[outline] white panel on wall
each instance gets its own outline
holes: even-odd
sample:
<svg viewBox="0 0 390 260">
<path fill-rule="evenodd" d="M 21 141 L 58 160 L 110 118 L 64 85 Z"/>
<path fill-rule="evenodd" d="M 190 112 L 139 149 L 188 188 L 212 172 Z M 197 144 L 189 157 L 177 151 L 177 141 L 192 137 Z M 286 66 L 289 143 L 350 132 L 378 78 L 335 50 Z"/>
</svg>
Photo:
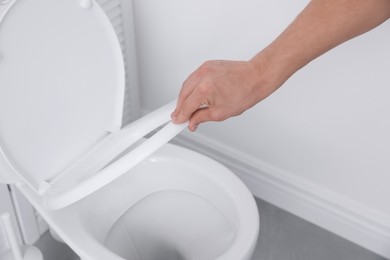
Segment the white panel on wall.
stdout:
<svg viewBox="0 0 390 260">
<path fill-rule="evenodd" d="M 258 196 L 381 254 L 390 257 L 390 166 L 390 122 L 389 118 L 390 104 L 389 72 L 390 64 L 390 21 L 371 32 L 346 43 L 316 60 L 292 77 L 284 86 L 268 99 L 242 115 L 222 123 L 209 123 L 200 126 L 197 134 L 190 134 L 181 142 L 215 156 L 234 167 Z M 221 0 L 210 1 L 206 0 L 134 0 L 136 33 L 138 50 L 142 108 L 146 113 L 176 97 L 184 79 L 206 59 L 219 59 L 247 60 L 272 41 L 309 1 Z"/>
<path fill-rule="evenodd" d="M 47 228 L 40 233 L 37 223 L 36 211 L 32 206 L 16 187 L 15 185 L 10 185 L 11 189 L 10 192 L 12 200 L 14 205 L 16 216 L 17 217 L 23 240 L 25 244 L 30 245 L 34 244 L 39 238 L 41 234 L 47 230 Z"/>
<path fill-rule="evenodd" d="M 1 225 L 0 228 L 0 256 L 6 252 L 9 248 L 9 245 L 5 235 L 5 231 L 3 227 Z"/>
<path fill-rule="evenodd" d="M 10 201 L 9 194 L 7 187 L 7 185 L 1 184 L 0 187 L 0 215 L 4 213 L 8 212 L 12 209 Z M 6 236 L 5 231 L 2 225 L 0 223 L 0 255 L 1 255 L 6 252 L 9 248 L 8 242 Z"/>
<path fill-rule="evenodd" d="M 0 216 L 4 213 L 9 213 L 11 217 L 13 223 L 14 229 L 16 232 L 19 243 L 22 241 L 20 234 L 19 229 L 14 211 L 13 205 L 9 189 L 8 190 L 8 185 L 0 184 Z M 0 220 L 0 255 L 9 249 L 8 241 L 5 235 L 5 231 L 2 226 L 2 222 Z"/>
<path fill-rule="evenodd" d="M 138 79 L 136 63 L 135 41 L 134 38 L 133 17 L 132 4 L 131 0 L 96 0 L 105 12 L 110 20 L 117 34 L 123 53 L 126 70 L 126 87 L 123 118 L 124 125 L 125 125 L 133 121 L 139 117 L 140 109 L 139 100 Z"/>
</svg>

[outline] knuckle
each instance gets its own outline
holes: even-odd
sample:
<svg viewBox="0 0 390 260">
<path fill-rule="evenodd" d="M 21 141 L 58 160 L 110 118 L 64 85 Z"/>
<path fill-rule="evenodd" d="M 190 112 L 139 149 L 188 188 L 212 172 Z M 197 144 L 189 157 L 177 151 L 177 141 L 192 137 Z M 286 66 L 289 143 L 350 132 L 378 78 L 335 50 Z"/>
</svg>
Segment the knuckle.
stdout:
<svg viewBox="0 0 390 260">
<path fill-rule="evenodd" d="M 201 77 L 208 74 L 212 71 L 213 63 L 212 61 L 206 61 L 198 68 L 197 73 L 197 75 Z"/>
<path fill-rule="evenodd" d="M 181 95 L 185 95 L 190 92 L 193 86 L 191 83 L 191 79 L 189 78 L 187 78 L 183 83 L 180 90 L 179 94 Z"/>
<path fill-rule="evenodd" d="M 209 96 L 207 95 L 211 92 L 211 88 L 210 84 L 205 83 L 201 83 L 200 85 L 199 83 L 198 89 L 198 93 L 202 96 Z"/>
<path fill-rule="evenodd" d="M 212 66 L 214 63 L 214 61 L 210 60 L 206 60 L 208 61 L 203 62 L 202 66 L 207 68 Z"/>
<path fill-rule="evenodd" d="M 188 87 L 189 83 L 189 78 L 187 78 L 187 79 L 183 81 L 180 92 L 184 92 L 182 91 L 184 90 Z"/>
</svg>

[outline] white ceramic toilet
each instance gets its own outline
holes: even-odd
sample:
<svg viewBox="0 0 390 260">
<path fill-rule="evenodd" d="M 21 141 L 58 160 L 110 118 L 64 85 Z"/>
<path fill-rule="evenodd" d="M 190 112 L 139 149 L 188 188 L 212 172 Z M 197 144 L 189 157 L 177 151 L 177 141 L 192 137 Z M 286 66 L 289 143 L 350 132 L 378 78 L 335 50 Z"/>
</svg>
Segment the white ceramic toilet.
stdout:
<svg viewBox="0 0 390 260">
<path fill-rule="evenodd" d="M 127 126 L 122 127 L 122 115 L 124 95 L 124 67 L 122 54 L 113 28 L 98 4 L 91 0 L 10 0 L 0 2 L 0 183 L 14 183 L 48 223 L 53 231 L 84 260 L 117 260 L 121 259 L 142 260 L 242 260 L 251 258 L 259 232 L 259 216 L 254 198 L 242 182 L 228 169 L 209 158 L 195 152 L 167 143 L 187 126 L 170 124 L 170 114 L 175 105 L 174 101 Z M 156 129 L 161 129 L 148 139 L 143 137 Z"/>
</svg>

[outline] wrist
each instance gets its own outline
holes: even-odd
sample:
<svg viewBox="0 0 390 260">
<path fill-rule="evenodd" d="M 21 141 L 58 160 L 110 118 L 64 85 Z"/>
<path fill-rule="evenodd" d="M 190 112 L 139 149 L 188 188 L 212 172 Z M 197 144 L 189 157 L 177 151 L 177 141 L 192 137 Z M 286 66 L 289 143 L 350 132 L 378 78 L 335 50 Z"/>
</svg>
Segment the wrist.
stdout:
<svg viewBox="0 0 390 260">
<path fill-rule="evenodd" d="M 259 101 L 265 98 L 271 94 L 284 84 L 287 79 L 298 70 L 292 61 L 289 61 L 287 57 L 283 57 L 283 53 L 279 52 L 273 52 L 271 49 L 267 48 L 248 61 L 256 72 L 255 82 L 256 86 L 257 94 Z"/>
</svg>

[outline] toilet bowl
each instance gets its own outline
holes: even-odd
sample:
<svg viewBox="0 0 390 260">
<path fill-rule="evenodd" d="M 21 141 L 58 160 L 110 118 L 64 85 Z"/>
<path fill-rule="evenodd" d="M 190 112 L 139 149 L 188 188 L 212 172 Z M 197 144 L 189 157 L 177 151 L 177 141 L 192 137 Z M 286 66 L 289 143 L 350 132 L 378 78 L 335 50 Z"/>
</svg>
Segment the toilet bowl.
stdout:
<svg viewBox="0 0 390 260">
<path fill-rule="evenodd" d="M 52 230 L 84 260 L 117 260 L 121 259 L 148 260 L 249 260 L 254 250 L 259 230 L 259 217 L 255 201 L 247 187 L 229 170 L 215 161 L 196 152 L 166 143 L 185 128 L 187 124 L 177 125 L 170 123 L 170 114 L 175 104 L 175 100 L 127 126 L 121 126 L 124 94 L 124 65 L 120 47 L 112 27 L 97 3 L 91 0 L 12 0 L 0 5 L 0 154 L 0 183 L 14 183 L 48 223 Z M 143 136 L 160 129 L 148 139 Z"/>
<path fill-rule="evenodd" d="M 155 260 L 210 259 L 250 259 L 254 249 L 258 232 L 258 215 L 253 198 L 244 185 L 227 169 L 220 164 L 200 154 L 171 144 L 167 144 L 123 176 L 98 191 L 70 206 L 54 211 L 46 210 L 39 197 L 25 185 L 20 188 L 24 194 L 33 204 L 48 222 L 51 227 L 82 259 L 135 259 Z"/>
</svg>

